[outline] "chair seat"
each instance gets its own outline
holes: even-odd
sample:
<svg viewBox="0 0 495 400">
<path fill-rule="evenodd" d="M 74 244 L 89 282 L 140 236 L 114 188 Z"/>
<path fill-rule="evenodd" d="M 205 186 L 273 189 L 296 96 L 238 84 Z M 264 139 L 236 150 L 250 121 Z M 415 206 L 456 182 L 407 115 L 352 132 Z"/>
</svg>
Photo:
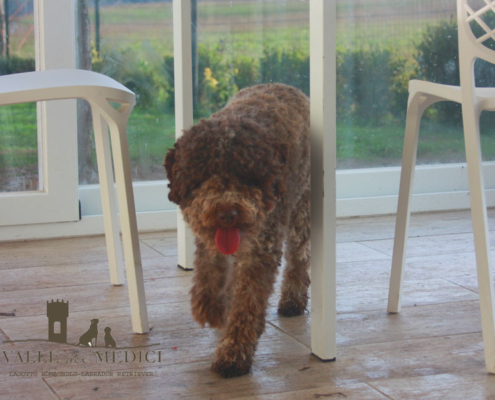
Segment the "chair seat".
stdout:
<svg viewBox="0 0 495 400">
<path fill-rule="evenodd" d="M 135 104 L 135 97 L 132 91 L 109 77 L 95 72 L 83 70 L 69 69 L 62 69 L 60 70 L 53 70 L 39 71 L 0 76 L 0 105 L 14 104 L 47 100 L 74 98 L 79 98 L 88 100 L 93 97 L 98 95 L 103 96 L 110 101 L 118 99 L 119 103 L 123 101 L 133 105 Z"/>
</svg>

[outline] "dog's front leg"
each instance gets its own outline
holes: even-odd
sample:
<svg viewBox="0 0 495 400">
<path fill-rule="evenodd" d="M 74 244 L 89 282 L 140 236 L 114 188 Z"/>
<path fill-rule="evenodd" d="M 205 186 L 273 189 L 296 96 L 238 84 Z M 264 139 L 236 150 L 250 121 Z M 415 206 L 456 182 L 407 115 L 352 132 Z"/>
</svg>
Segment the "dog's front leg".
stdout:
<svg viewBox="0 0 495 400">
<path fill-rule="evenodd" d="M 258 340 L 265 328 L 265 319 L 269 296 L 272 292 L 278 265 L 281 257 L 280 251 L 264 252 L 260 249 L 247 257 L 241 256 L 237 263 L 232 303 L 228 318 L 226 331 L 216 352 L 216 360 L 210 368 L 225 378 L 238 376 L 248 373 L 251 367 Z"/>
<path fill-rule="evenodd" d="M 217 252 L 213 252 L 206 247 L 204 243 L 198 240 L 196 243 L 196 249 L 194 265 L 195 268 L 193 280 L 193 285 L 190 292 L 191 296 L 191 301 L 192 313 L 195 320 L 204 327 L 207 322 L 212 327 L 219 328 L 223 326 L 226 307 L 226 294 L 224 288 L 226 281 L 227 270 L 228 266 L 225 257 Z"/>
</svg>

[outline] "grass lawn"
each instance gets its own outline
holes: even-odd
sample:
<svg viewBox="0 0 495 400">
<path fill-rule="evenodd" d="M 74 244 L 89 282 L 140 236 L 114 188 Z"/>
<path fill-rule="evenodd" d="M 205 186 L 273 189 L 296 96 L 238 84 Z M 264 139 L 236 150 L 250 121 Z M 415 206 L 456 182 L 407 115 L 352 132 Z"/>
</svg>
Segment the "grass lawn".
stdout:
<svg viewBox="0 0 495 400">
<path fill-rule="evenodd" d="M 26 166 L 37 166 L 38 161 L 36 109 L 35 103 L 28 104 L 5 106 L 0 107 L 0 172 L 7 168 L 20 168 Z"/>
<path fill-rule="evenodd" d="M 338 168 L 374 167 L 399 165 L 402 153 L 404 127 L 403 123 L 398 123 L 375 127 L 360 127 L 344 122 L 338 122 L 337 145 Z M 145 164 L 162 174 L 162 162 L 168 148 L 173 146 L 175 136 L 174 117 L 170 110 L 142 109 L 134 109 L 128 125 L 128 137 L 132 164 Z M 2 128 L 0 135 L 0 172 L 14 169 L 37 169 L 37 150 L 36 113 L 34 104 L 0 107 L 0 124 Z M 425 119 L 422 124 L 418 149 L 418 163 L 431 163 L 464 162 L 464 144 L 461 127 L 450 127 Z M 495 160 L 495 138 L 492 130 L 484 129 L 482 136 L 482 141 L 484 160 Z"/>
<path fill-rule="evenodd" d="M 392 124 L 376 127 L 364 127 L 350 126 L 343 123 L 338 123 L 337 134 L 337 167 L 342 169 L 390 166 L 399 166 L 401 162 L 404 136 L 404 124 Z M 432 164 L 465 162 L 464 140 L 462 126 L 450 126 L 426 119 L 424 119 L 421 126 L 418 147 L 417 164 Z M 487 161 L 495 160 L 495 140 L 492 129 L 484 129 L 481 136 L 483 159 Z"/>
</svg>

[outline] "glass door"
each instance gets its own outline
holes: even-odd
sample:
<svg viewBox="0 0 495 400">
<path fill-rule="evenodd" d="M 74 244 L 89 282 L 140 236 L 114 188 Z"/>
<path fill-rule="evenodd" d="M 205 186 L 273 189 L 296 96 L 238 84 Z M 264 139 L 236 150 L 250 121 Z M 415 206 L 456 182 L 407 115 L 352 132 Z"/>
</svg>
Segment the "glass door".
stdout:
<svg viewBox="0 0 495 400">
<path fill-rule="evenodd" d="M 77 165 L 76 112 L 75 100 L 56 101 L 4 106 L 0 108 L 0 226 L 69 221 L 79 220 Z M 73 2 L 57 0 L 8 0 L 0 2 L 0 75 L 6 75 L 44 69 L 71 68 L 75 67 L 74 42 Z"/>
</svg>

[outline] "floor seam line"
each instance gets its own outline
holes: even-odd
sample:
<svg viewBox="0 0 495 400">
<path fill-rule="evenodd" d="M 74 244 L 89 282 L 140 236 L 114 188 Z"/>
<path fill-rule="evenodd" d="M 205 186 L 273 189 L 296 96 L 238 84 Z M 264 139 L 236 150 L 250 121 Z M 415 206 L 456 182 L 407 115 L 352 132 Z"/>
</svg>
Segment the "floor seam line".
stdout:
<svg viewBox="0 0 495 400">
<path fill-rule="evenodd" d="M 370 383 L 368 382 L 364 382 L 365 384 L 369 386 L 373 389 L 381 394 L 387 398 L 387 399 L 394 400 L 393 398 L 380 390 Z"/>
<path fill-rule="evenodd" d="M 266 322 L 269 324 L 277 330 L 288 336 L 294 340 L 299 343 L 310 351 L 311 351 L 311 348 L 304 343 L 287 332 L 273 323 L 269 321 Z"/>
<path fill-rule="evenodd" d="M 464 286 L 458 283 L 452 281 L 447 278 L 440 278 L 450 283 L 465 289 L 469 291 L 478 295 L 479 297 L 479 292 L 478 292 L 474 290 Z"/>
<path fill-rule="evenodd" d="M 376 342 L 372 342 L 360 344 L 337 344 L 337 347 L 351 347 L 366 346 L 379 344 L 390 343 L 405 342 L 409 341 L 422 340 L 440 338 L 452 337 L 457 336 L 477 334 L 481 334 L 481 326 L 479 331 L 459 333 L 454 334 L 438 335 L 429 336 L 421 337 L 414 337 L 402 339 Z"/>
<path fill-rule="evenodd" d="M 53 395 L 58 399 L 60 400 L 62 399 L 51 386 L 45 379 L 45 378 L 41 377 L 43 378 L 41 378 L 44 383 L 48 388 Z"/>
<path fill-rule="evenodd" d="M 146 243 L 142 240 L 140 240 L 140 243 L 145 245 L 150 249 L 157 253 L 158 254 L 162 256 L 166 256 L 165 255 L 147 243 Z"/>
</svg>

